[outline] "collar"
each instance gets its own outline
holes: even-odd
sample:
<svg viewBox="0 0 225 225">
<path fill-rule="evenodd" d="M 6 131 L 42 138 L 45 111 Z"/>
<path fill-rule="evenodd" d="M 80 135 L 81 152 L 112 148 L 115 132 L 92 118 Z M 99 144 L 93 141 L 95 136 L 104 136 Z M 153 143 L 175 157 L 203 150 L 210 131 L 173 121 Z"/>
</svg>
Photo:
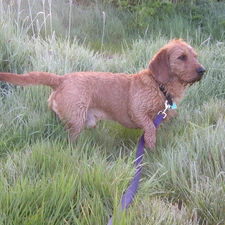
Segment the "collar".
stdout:
<svg viewBox="0 0 225 225">
<path fill-rule="evenodd" d="M 171 108 L 173 105 L 173 99 L 171 95 L 166 91 L 165 87 L 161 84 L 160 84 L 159 88 L 162 93 L 163 93 L 166 98 L 168 105 L 170 105 Z"/>
<path fill-rule="evenodd" d="M 165 109 L 163 111 L 159 111 L 157 116 L 155 120 L 154 119 L 154 124 L 156 128 L 162 121 L 162 120 L 166 118 L 167 114 L 168 113 L 166 113 L 168 109 L 173 109 L 173 110 L 177 108 L 176 103 L 172 101 L 172 96 L 168 93 L 167 92 L 164 86 L 162 85 L 160 85 L 159 88 L 162 92 L 166 98 L 165 105 Z"/>
</svg>

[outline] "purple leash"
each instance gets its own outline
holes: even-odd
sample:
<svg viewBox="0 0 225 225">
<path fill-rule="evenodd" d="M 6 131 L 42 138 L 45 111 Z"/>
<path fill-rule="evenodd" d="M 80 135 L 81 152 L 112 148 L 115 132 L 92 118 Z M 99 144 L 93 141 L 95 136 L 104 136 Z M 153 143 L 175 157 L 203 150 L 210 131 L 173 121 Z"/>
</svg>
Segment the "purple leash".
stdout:
<svg viewBox="0 0 225 225">
<path fill-rule="evenodd" d="M 141 175 L 142 168 L 142 164 L 144 152 L 144 135 L 142 135 L 138 143 L 138 145 L 136 153 L 136 157 L 135 166 L 136 170 L 135 175 L 132 181 L 126 192 L 122 198 L 121 203 L 122 211 L 123 211 L 128 208 L 130 204 L 133 200 L 138 187 Z M 162 121 L 165 117 L 165 110 L 163 113 L 159 113 L 154 122 L 155 127 L 157 127 Z M 112 225 L 113 223 L 113 217 L 111 217 L 107 225 Z"/>
</svg>

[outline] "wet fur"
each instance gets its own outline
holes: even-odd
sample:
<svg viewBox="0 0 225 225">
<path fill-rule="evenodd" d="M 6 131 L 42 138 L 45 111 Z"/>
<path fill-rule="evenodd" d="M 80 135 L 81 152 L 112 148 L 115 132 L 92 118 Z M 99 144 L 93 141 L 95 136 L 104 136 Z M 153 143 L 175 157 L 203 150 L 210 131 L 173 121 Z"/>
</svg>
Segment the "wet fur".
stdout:
<svg viewBox="0 0 225 225">
<path fill-rule="evenodd" d="M 182 40 L 172 40 L 157 53 L 150 62 L 148 68 L 136 74 L 131 74 L 103 72 L 76 72 L 60 76 L 51 73 L 41 72 L 32 72 L 22 75 L 0 72 L 0 80 L 13 84 L 25 86 L 30 85 L 46 85 L 52 87 L 53 91 L 48 100 L 50 108 L 57 114 L 60 119 L 67 122 L 67 129 L 69 127 L 72 139 L 77 137 L 85 126 L 95 127 L 98 120 L 104 119 L 116 121 L 126 127 L 133 128 L 141 128 L 144 132 L 144 137 L 146 148 L 154 149 L 156 138 L 156 129 L 153 122 L 159 111 L 164 109 L 164 105 L 166 98 L 158 86 L 163 85 L 168 93 L 173 97 L 173 101 L 179 104 L 179 101 L 188 85 L 200 80 L 204 72 L 200 74 L 196 71 L 200 68 L 204 69 L 201 64 L 197 61 L 196 54 L 192 47 Z M 168 110 L 168 119 L 175 114 L 175 110 Z"/>
</svg>

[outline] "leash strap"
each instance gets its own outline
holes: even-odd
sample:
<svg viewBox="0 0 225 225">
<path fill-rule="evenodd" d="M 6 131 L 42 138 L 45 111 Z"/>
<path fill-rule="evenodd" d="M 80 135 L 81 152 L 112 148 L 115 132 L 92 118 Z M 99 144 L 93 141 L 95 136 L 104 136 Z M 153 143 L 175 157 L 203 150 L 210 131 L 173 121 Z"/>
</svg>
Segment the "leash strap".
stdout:
<svg viewBox="0 0 225 225">
<path fill-rule="evenodd" d="M 135 165 L 136 171 L 133 179 L 126 192 L 122 198 L 121 202 L 121 206 L 122 210 L 123 211 L 128 208 L 130 204 L 133 200 L 137 190 L 139 183 L 141 175 L 143 158 L 144 152 L 144 136 L 143 134 L 139 140 L 137 149 L 136 154 L 136 158 Z M 154 124 L 156 128 L 162 121 L 165 117 L 164 111 L 161 113 L 160 111 L 159 113 L 154 121 Z M 109 221 L 107 225 L 112 225 L 113 223 L 113 216 L 112 216 Z"/>
<path fill-rule="evenodd" d="M 121 203 L 122 211 L 123 211 L 128 208 L 130 204 L 133 200 L 137 190 L 139 183 L 141 175 L 142 168 L 142 164 L 144 152 L 144 135 L 142 135 L 138 143 L 138 145 L 136 153 L 136 158 L 135 165 L 136 171 L 133 179 L 126 192 L 122 198 Z M 113 216 L 112 216 L 109 221 L 107 225 L 112 225 L 113 223 Z"/>
<path fill-rule="evenodd" d="M 139 141 L 137 150 L 136 155 L 135 167 L 136 169 L 135 175 L 131 183 L 123 197 L 121 201 L 122 210 L 127 209 L 132 201 L 133 201 L 134 196 L 137 190 L 141 174 L 142 168 L 142 164 L 144 152 L 144 135 L 142 135 Z"/>
</svg>

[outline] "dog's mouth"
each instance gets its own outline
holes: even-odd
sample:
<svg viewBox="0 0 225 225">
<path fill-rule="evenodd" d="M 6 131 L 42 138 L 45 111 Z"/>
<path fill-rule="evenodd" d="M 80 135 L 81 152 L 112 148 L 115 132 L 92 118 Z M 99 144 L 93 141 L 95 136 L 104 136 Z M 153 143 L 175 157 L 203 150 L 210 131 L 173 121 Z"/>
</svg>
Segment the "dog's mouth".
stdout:
<svg viewBox="0 0 225 225">
<path fill-rule="evenodd" d="M 204 76 L 200 76 L 202 77 L 199 77 L 189 82 L 186 83 L 190 86 L 191 86 L 197 82 L 199 82 L 202 78 Z"/>
<path fill-rule="evenodd" d="M 195 83 L 201 80 L 202 79 L 205 72 L 205 69 L 202 67 L 200 67 L 196 69 L 197 76 L 192 80 L 190 82 L 186 82 L 191 86 Z"/>
<path fill-rule="evenodd" d="M 203 73 L 200 77 L 199 74 L 197 77 L 189 81 L 187 81 L 183 80 L 184 85 L 187 86 L 187 85 L 191 86 L 197 82 L 199 82 L 203 77 Z"/>
<path fill-rule="evenodd" d="M 203 74 L 202 76 L 198 76 L 198 77 L 189 83 L 192 85 L 195 83 L 200 81 L 203 77 Z"/>
</svg>

